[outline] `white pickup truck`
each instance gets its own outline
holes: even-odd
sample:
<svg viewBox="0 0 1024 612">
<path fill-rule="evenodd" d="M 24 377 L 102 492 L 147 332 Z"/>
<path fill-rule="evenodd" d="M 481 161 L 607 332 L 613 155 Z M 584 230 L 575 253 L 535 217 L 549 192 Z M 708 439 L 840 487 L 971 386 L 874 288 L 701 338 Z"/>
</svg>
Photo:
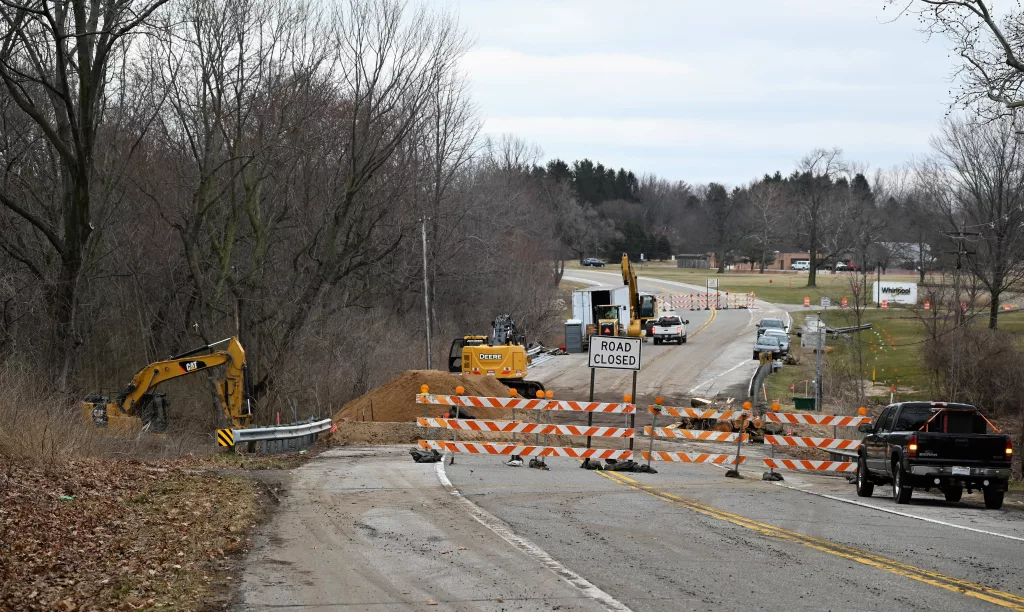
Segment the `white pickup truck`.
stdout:
<svg viewBox="0 0 1024 612">
<path fill-rule="evenodd" d="M 660 344 L 666 341 L 674 341 L 680 344 L 687 342 L 687 335 L 686 326 L 689 322 L 688 320 L 684 321 L 679 316 L 673 315 L 663 315 L 656 320 L 651 328 L 651 335 L 655 344 Z"/>
</svg>

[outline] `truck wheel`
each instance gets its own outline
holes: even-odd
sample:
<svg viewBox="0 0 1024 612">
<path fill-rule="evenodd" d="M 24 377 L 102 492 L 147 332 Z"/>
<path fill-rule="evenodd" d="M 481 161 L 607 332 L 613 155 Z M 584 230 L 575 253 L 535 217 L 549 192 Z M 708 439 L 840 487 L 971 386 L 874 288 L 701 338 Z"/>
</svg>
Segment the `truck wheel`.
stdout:
<svg viewBox="0 0 1024 612">
<path fill-rule="evenodd" d="M 988 489 L 984 489 L 983 492 L 985 506 L 989 509 L 999 509 L 1002 507 L 1004 499 L 1004 491 L 996 491 Z"/>
<path fill-rule="evenodd" d="M 944 495 L 946 501 L 955 503 L 960 501 L 962 497 L 963 491 L 963 487 L 957 486 L 946 487 L 943 491 Z"/>
<path fill-rule="evenodd" d="M 863 457 L 858 457 L 858 462 L 856 480 L 856 492 L 859 497 L 871 497 L 873 493 L 874 485 L 868 478 L 866 463 Z"/>
<path fill-rule="evenodd" d="M 906 504 L 910 502 L 913 492 L 913 488 L 906 483 L 906 474 L 899 462 L 897 461 L 894 467 L 894 472 L 892 488 L 894 501 L 898 504 Z"/>
<path fill-rule="evenodd" d="M 661 343 L 661 339 L 656 337 L 655 339 L 654 337 L 654 344 L 656 345 L 660 345 Z"/>
<path fill-rule="evenodd" d="M 687 342 L 687 338 L 686 336 L 682 336 L 680 343 L 683 344 Z"/>
</svg>

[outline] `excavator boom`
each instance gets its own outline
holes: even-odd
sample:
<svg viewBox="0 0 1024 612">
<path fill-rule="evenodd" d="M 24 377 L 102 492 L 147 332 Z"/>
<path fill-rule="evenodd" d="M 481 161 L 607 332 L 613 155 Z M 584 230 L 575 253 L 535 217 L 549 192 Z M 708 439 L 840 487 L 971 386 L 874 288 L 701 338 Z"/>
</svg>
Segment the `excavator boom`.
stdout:
<svg viewBox="0 0 1024 612">
<path fill-rule="evenodd" d="M 638 286 L 638 278 L 626 252 L 622 254 L 621 267 L 623 282 L 629 289 L 629 302 L 630 322 L 627 335 L 634 337 L 641 336 L 647 320 L 657 316 L 657 301 L 654 295 L 640 294 Z"/>
</svg>

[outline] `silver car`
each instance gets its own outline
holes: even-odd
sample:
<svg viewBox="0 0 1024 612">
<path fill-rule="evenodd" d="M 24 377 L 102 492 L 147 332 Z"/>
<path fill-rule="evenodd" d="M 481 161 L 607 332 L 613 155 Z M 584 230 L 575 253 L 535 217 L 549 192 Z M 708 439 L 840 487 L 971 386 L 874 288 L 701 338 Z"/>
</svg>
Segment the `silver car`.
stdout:
<svg viewBox="0 0 1024 612">
<path fill-rule="evenodd" d="M 790 348 L 790 342 L 788 334 L 784 330 L 774 329 L 768 329 L 764 332 L 764 336 L 772 337 L 777 339 L 779 343 L 782 355 L 787 355 Z"/>
</svg>

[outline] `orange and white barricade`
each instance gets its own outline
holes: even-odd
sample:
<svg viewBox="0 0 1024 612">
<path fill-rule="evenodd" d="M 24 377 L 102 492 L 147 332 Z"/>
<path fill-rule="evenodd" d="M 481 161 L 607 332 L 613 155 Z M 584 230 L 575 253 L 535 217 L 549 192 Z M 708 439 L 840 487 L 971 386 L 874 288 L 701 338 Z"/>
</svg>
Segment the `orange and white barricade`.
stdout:
<svg viewBox="0 0 1024 612">
<path fill-rule="evenodd" d="M 693 463 L 708 463 L 720 465 L 734 465 L 741 464 L 746 460 L 746 456 L 737 456 L 730 454 L 713 454 L 658 451 L 645 451 L 641 453 L 641 457 L 649 461 L 653 459 L 663 461 Z"/>
<path fill-rule="evenodd" d="M 847 473 L 855 472 L 857 468 L 856 461 L 836 461 L 789 459 L 779 459 L 774 457 L 774 450 L 776 446 L 812 448 L 828 451 L 843 451 L 838 454 L 847 454 L 858 449 L 862 441 L 854 439 L 816 437 L 793 435 L 764 435 L 764 444 L 769 445 L 771 449 L 771 457 L 762 460 L 764 464 L 771 471 L 765 474 L 765 479 L 774 480 L 781 480 L 781 475 L 773 473 L 775 469 Z M 866 410 L 861 408 L 862 416 L 822 415 L 818 414 L 767 412 L 764 416 L 765 422 L 793 425 L 806 425 L 833 426 L 834 430 L 839 427 L 855 427 L 873 420 L 866 415 Z"/>
<path fill-rule="evenodd" d="M 860 440 L 825 438 L 772 435 L 764 435 L 764 444 L 768 444 L 782 446 L 805 447 L 824 449 L 857 450 L 861 444 Z"/>
<path fill-rule="evenodd" d="M 502 398 L 494 397 L 447 395 L 417 394 L 416 399 L 417 403 L 440 405 L 470 407 L 482 407 L 515 410 L 544 410 L 590 412 L 605 413 L 635 413 L 635 405 L 626 403 L 580 402 L 548 399 L 530 399 L 515 397 Z"/>
<path fill-rule="evenodd" d="M 848 473 L 857 471 L 857 462 L 820 461 L 789 459 L 781 459 L 767 458 L 762 460 L 764 465 L 772 469 L 806 470 L 815 471 L 827 471 Z"/>
<path fill-rule="evenodd" d="M 855 427 L 865 423 L 870 423 L 872 418 L 864 416 L 845 416 L 823 415 L 792 413 L 766 412 L 765 419 L 768 422 L 779 423 L 813 425 L 826 425 L 850 427 Z"/>
<path fill-rule="evenodd" d="M 657 421 L 660 414 L 681 418 L 714 419 L 723 419 L 732 420 L 738 418 L 744 419 L 750 416 L 750 410 L 736 410 L 722 411 L 711 409 L 698 409 L 681 407 L 661 406 L 659 397 L 657 405 L 648 406 L 649 412 L 653 414 L 653 426 L 645 426 L 643 432 L 649 439 L 649 449 L 640 455 L 649 464 L 651 460 L 692 463 L 708 463 L 722 465 L 731 465 L 737 468 L 747 458 L 740 454 L 740 446 L 750 438 L 744 433 L 657 427 Z M 688 453 L 684 452 L 655 451 L 653 447 L 655 439 L 668 439 L 713 442 L 737 443 L 735 454 Z"/>
<path fill-rule="evenodd" d="M 594 427 L 582 426 L 476 419 L 425 418 L 421 417 L 416 420 L 420 427 L 431 428 L 443 428 L 464 431 L 504 433 L 531 433 L 545 435 L 561 435 L 585 437 L 607 437 L 630 438 L 635 436 L 634 428 L 618 427 Z"/>
</svg>

